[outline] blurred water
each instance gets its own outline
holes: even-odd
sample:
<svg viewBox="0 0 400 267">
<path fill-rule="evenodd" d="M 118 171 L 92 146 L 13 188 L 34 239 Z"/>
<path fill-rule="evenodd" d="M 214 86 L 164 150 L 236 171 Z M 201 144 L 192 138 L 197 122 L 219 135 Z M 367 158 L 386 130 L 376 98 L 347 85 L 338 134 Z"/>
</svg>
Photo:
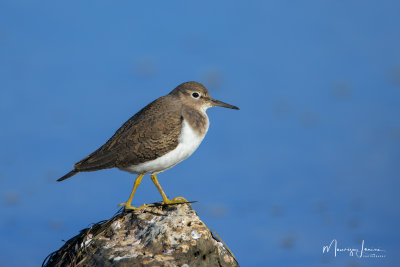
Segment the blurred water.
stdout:
<svg viewBox="0 0 400 267">
<path fill-rule="evenodd" d="M 128 1 L 109 2 L 103 1 L 33 2 L 35 1 L 0 1 L 0 111 L 2 148 L 0 152 L 0 266 L 37 266 L 51 252 L 91 223 L 111 217 L 117 209 L 117 205 L 129 196 L 134 176 L 115 170 L 80 174 L 64 183 L 55 183 L 56 179 L 70 170 L 72 165 L 105 142 L 119 126 L 142 107 L 159 96 L 166 94 L 181 82 L 192 80 L 203 82 L 209 89 L 212 96 L 240 107 L 238 112 L 216 108 L 208 111 L 211 122 L 210 130 L 202 145 L 187 161 L 158 176 L 169 197 L 181 195 L 200 202 L 193 205 L 207 225 L 218 232 L 243 266 L 349 266 L 394 266 L 399 264 L 399 226 L 400 92 L 400 60 L 399 3 L 395 1 L 217 1 L 188 2 L 184 1 L 143 3 Z M 322 254 L 322 247 L 336 238 L 341 247 L 360 247 L 363 239 L 369 247 L 386 249 L 386 258 L 356 258 L 341 254 L 336 257 Z M 133 200 L 137 204 L 161 200 L 155 188 L 147 177 Z"/>
</svg>

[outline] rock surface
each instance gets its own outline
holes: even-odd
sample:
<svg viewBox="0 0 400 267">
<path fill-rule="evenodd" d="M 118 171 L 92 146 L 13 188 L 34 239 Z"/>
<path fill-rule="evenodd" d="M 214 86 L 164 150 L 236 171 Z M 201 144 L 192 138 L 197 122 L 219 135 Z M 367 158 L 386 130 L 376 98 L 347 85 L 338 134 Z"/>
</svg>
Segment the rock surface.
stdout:
<svg viewBox="0 0 400 267">
<path fill-rule="evenodd" d="M 239 266 L 232 253 L 223 242 L 215 237 L 210 230 L 199 218 L 195 211 L 191 209 L 189 204 L 167 206 L 155 205 L 140 211 L 129 211 L 119 213 L 109 220 L 100 222 L 87 229 L 82 230 L 80 234 L 67 241 L 63 247 L 49 255 L 42 266 L 186 266 Z"/>
</svg>

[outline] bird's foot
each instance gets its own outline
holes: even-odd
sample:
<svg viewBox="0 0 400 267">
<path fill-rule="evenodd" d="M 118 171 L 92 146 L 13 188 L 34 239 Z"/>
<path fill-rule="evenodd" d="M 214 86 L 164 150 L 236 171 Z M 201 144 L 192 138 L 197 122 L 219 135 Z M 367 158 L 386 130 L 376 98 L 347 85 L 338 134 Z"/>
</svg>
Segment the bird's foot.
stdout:
<svg viewBox="0 0 400 267">
<path fill-rule="evenodd" d="M 127 210 L 137 210 L 135 211 L 141 210 L 149 206 L 148 204 L 145 204 L 139 207 L 134 207 L 130 205 L 132 204 L 125 202 L 118 205 L 120 206 L 124 206 L 124 209 Z"/>
<path fill-rule="evenodd" d="M 184 197 L 176 197 L 172 199 L 171 200 L 167 199 L 164 200 L 162 204 L 167 205 L 177 204 L 181 204 L 186 203 L 190 205 L 190 201 L 189 203 Z"/>
</svg>

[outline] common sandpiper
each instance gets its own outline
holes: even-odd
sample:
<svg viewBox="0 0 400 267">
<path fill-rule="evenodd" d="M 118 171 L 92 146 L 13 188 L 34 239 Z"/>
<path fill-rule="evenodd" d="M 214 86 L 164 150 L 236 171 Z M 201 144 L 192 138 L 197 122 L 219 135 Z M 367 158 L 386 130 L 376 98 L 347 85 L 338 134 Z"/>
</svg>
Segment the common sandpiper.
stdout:
<svg viewBox="0 0 400 267">
<path fill-rule="evenodd" d="M 94 152 L 74 165 L 74 169 L 56 181 L 62 181 L 79 173 L 112 168 L 117 168 L 124 171 L 139 175 L 136 179 L 129 199 L 119 205 L 129 209 L 141 209 L 147 206 L 133 207 L 131 203 L 135 193 L 144 175 L 150 174 L 153 182 L 163 198 L 162 204 L 169 204 L 188 203 L 183 197 L 176 197 L 170 200 L 166 196 L 157 179 L 158 174 L 176 165 L 190 156 L 198 147 L 204 138 L 209 128 L 209 120 L 205 110 L 211 107 L 217 106 L 235 109 L 240 108 L 215 99 L 211 98 L 207 90 L 200 82 L 187 82 L 178 86 L 167 95 L 161 97 L 149 104 L 124 123 L 106 143 Z"/>
</svg>

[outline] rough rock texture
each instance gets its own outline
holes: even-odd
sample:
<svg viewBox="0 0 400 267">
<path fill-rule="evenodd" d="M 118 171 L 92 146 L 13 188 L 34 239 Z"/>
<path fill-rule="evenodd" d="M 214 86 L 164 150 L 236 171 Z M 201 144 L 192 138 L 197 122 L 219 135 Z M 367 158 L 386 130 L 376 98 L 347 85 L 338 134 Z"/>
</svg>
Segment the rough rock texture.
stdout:
<svg viewBox="0 0 400 267">
<path fill-rule="evenodd" d="M 186 266 L 239 266 L 232 253 L 223 242 L 215 237 L 207 226 L 200 220 L 195 211 L 191 209 L 189 204 L 166 206 L 156 205 L 140 211 L 131 211 L 119 213 L 109 220 L 100 222 L 87 229 L 82 230 L 80 234 L 67 241 L 63 247 L 49 255 L 44 262 L 43 266 Z"/>
</svg>

